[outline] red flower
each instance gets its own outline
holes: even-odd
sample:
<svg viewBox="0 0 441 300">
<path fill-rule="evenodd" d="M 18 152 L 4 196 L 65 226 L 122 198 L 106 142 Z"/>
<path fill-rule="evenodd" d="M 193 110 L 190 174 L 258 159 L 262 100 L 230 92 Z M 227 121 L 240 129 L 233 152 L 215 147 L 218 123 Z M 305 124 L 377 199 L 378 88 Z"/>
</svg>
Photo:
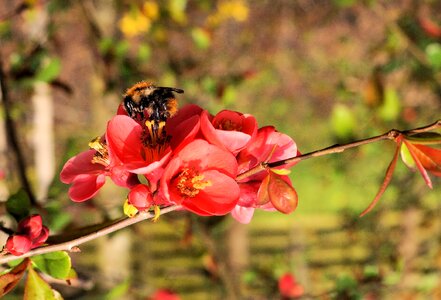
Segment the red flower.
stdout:
<svg viewBox="0 0 441 300">
<path fill-rule="evenodd" d="M 25 253 L 34 248 L 41 246 L 47 239 L 49 235 L 49 231 L 47 227 L 43 226 L 42 219 L 40 215 L 34 215 L 27 217 L 19 222 L 17 234 L 15 234 L 9 237 L 6 243 L 6 249 L 12 254 L 17 256 Z"/>
<path fill-rule="evenodd" d="M 171 291 L 164 289 L 159 289 L 148 299 L 153 300 L 180 300 L 181 298 L 175 293 Z"/>
<path fill-rule="evenodd" d="M 203 112 L 201 116 L 201 130 L 208 141 L 213 144 L 226 149 L 234 154 L 236 154 L 246 147 L 246 146 L 256 134 L 257 130 L 257 121 L 252 115 L 244 114 L 228 110 L 223 110 L 213 117 L 206 111 Z"/>
<path fill-rule="evenodd" d="M 303 295 L 304 291 L 303 287 L 297 283 L 295 277 L 290 273 L 285 273 L 284 275 L 279 278 L 278 283 L 279 291 L 282 297 L 289 298 L 295 298 L 299 297 Z"/>
<path fill-rule="evenodd" d="M 152 125 L 147 120 L 146 124 L 140 124 L 128 116 L 122 115 L 118 115 L 114 117 L 109 121 L 107 129 L 107 138 L 109 147 L 122 163 L 125 169 L 138 174 L 147 174 L 164 165 L 170 158 L 172 154 L 172 150 L 183 146 L 193 139 L 199 130 L 199 114 L 201 109 L 195 105 L 191 105 L 183 108 L 172 118 L 156 131 L 152 130 Z"/>
<path fill-rule="evenodd" d="M 12 254 L 12 255 L 19 256 L 30 251 L 31 249 L 32 243 L 30 239 L 26 236 L 22 235 L 11 235 L 7 240 L 5 247 L 8 252 Z"/>
<path fill-rule="evenodd" d="M 175 155 L 166 167 L 160 183 L 160 190 L 163 197 L 167 200 L 181 205 L 186 209 L 191 211 L 197 214 L 206 216 L 213 215 L 223 215 L 230 212 L 236 204 L 239 196 L 239 187 L 235 180 L 237 173 L 237 163 L 233 155 L 229 152 L 222 149 L 203 140 L 194 140 Z"/>
<path fill-rule="evenodd" d="M 60 174 L 60 179 L 63 183 L 72 184 L 68 193 L 70 198 L 76 202 L 81 202 L 89 199 L 96 195 L 105 182 L 107 176 L 109 176 L 115 184 L 124 187 L 130 187 L 138 183 L 136 176 L 130 173 L 122 167 L 118 159 L 112 155 L 103 139 L 93 141 L 89 144 L 93 149 L 82 152 L 68 160 L 65 164 Z"/>
<path fill-rule="evenodd" d="M 255 207 L 266 210 L 278 210 L 284 213 L 292 212 L 297 207 L 297 195 L 288 176 L 279 175 L 273 172 L 264 171 L 249 177 L 239 183 L 241 193 L 238 204 L 232 212 L 232 216 L 238 221 L 242 223 L 249 223 L 253 215 Z M 239 173 L 247 171 L 262 162 L 273 162 L 297 156 L 299 154 L 295 142 L 288 136 L 278 132 L 271 126 L 267 126 L 259 129 L 257 135 L 245 149 L 240 152 L 238 156 L 239 168 Z M 279 168 L 285 168 L 293 166 L 293 164 L 288 164 Z"/>
</svg>

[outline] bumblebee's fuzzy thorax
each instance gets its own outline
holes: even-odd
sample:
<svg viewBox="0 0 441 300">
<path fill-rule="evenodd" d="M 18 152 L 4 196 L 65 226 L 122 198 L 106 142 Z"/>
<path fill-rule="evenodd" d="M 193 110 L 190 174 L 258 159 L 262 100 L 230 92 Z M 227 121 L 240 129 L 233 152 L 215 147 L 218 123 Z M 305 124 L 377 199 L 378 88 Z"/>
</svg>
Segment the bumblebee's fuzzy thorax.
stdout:
<svg viewBox="0 0 441 300">
<path fill-rule="evenodd" d="M 153 123 L 165 122 L 169 118 L 176 114 L 178 103 L 173 93 L 181 93 L 185 92 L 181 89 L 166 87 L 157 87 L 149 82 L 141 82 L 136 84 L 127 90 L 124 96 L 124 106 L 129 116 L 134 119 L 140 121 L 147 120 L 155 122 Z"/>
</svg>

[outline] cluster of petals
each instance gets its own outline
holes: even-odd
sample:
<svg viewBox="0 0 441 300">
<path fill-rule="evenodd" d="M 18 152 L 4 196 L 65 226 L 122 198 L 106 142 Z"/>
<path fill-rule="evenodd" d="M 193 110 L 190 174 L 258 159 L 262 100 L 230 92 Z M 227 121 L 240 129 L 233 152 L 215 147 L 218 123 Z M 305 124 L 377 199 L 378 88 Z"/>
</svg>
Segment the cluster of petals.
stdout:
<svg viewBox="0 0 441 300">
<path fill-rule="evenodd" d="M 25 218 L 19 222 L 17 232 L 9 237 L 6 242 L 5 249 L 10 253 L 17 256 L 21 255 L 25 253 L 34 248 L 41 246 L 47 239 L 49 235 L 49 231 L 47 227 L 43 225 L 41 215 L 32 215 Z"/>
<path fill-rule="evenodd" d="M 228 110 L 224 110 L 214 115 L 196 105 L 187 105 L 180 109 L 178 113 L 153 130 L 151 123 L 132 119 L 120 108 L 117 114 L 108 122 L 106 133 L 92 149 L 81 153 L 69 160 L 65 165 L 60 176 L 62 182 L 70 184 L 69 195 L 73 201 L 84 201 L 94 197 L 109 176 L 115 184 L 129 189 L 127 202 L 141 212 L 155 206 L 179 205 L 184 209 L 203 216 L 222 215 L 230 213 L 239 221 L 245 223 L 249 222 L 255 208 L 276 210 L 271 203 L 260 204 L 258 194 L 262 183 L 268 175 L 268 171 L 261 172 L 239 182 L 235 180 L 237 176 L 262 162 L 272 162 L 298 155 L 297 147 L 291 138 L 278 132 L 272 127 L 258 128 L 256 119 L 251 115 Z M 291 182 L 287 176 L 283 176 L 283 181 L 291 187 Z"/>
<path fill-rule="evenodd" d="M 279 278 L 278 283 L 279 292 L 283 299 L 290 299 L 297 298 L 301 297 L 304 293 L 304 289 L 302 285 L 299 284 L 294 276 L 290 273 L 285 273 Z"/>
</svg>

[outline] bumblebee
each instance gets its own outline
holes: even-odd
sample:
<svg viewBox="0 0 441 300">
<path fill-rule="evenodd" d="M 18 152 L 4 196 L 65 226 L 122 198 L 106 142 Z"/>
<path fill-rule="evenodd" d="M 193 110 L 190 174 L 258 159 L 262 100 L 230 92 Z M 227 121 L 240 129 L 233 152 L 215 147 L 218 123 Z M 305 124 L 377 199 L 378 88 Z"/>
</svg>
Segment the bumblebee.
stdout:
<svg viewBox="0 0 441 300">
<path fill-rule="evenodd" d="M 157 87 L 149 82 L 139 82 L 127 90 L 124 96 L 124 106 L 129 116 L 134 119 L 140 121 L 145 120 L 157 124 L 164 122 L 169 118 L 176 114 L 178 105 L 174 93 L 181 93 L 185 92 L 181 89 L 169 87 Z"/>
<path fill-rule="evenodd" d="M 169 138 L 165 130 L 166 120 L 176 114 L 178 104 L 176 99 L 174 93 L 181 93 L 185 92 L 181 89 L 169 87 L 157 87 L 149 82 L 140 82 L 128 89 L 124 95 L 123 102 L 126 111 L 129 116 L 135 120 L 145 125 L 148 133 L 143 139 L 144 144 L 152 149 L 156 148 L 160 145 L 166 144 Z"/>
</svg>

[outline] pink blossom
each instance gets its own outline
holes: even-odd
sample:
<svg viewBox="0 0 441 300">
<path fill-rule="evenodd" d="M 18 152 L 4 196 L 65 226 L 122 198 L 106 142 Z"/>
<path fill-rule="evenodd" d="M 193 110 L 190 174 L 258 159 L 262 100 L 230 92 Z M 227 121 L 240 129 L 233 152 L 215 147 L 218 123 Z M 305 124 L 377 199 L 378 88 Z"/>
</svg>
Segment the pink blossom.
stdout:
<svg viewBox="0 0 441 300">
<path fill-rule="evenodd" d="M 278 281 L 278 285 L 279 291 L 281 296 L 287 298 L 296 298 L 301 297 L 304 293 L 304 288 L 299 284 L 297 282 L 294 276 L 290 273 L 285 273 L 284 275 L 280 277 Z"/>
<path fill-rule="evenodd" d="M 236 154 L 247 146 L 248 144 L 256 134 L 257 130 L 257 122 L 254 116 L 233 111 L 227 110 L 223 110 L 213 117 L 206 111 L 203 112 L 201 116 L 201 130 L 208 141 L 213 144 L 226 149 L 234 154 Z"/>
<path fill-rule="evenodd" d="M 233 155 L 229 152 L 222 149 L 203 140 L 197 139 L 190 143 L 177 153 L 169 163 L 166 168 L 160 182 L 160 191 L 163 197 L 167 200 L 181 205 L 186 209 L 200 215 L 223 215 L 230 212 L 237 203 L 239 195 L 239 188 L 235 180 L 237 173 L 237 163 Z"/>
<path fill-rule="evenodd" d="M 107 175 L 116 184 L 123 187 L 130 187 L 134 185 L 138 182 L 136 175 L 132 174 L 123 168 L 120 162 L 112 153 L 103 139 L 91 142 L 90 145 L 95 148 L 83 152 L 73 157 L 66 162 L 60 174 L 60 179 L 63 183 L 72 184 L 68 191 L 69 196 L 73 201 L 78 202 L 85 201 L 95 196 L 99 190 L 105 183 Z"/>
<path fill-rule="evenodd" d="M 295 142 L 287 135 L 277 132 L 273 126 L 267 126 L 259 129 L 257 135 L 245 149 L 240 152 L 237 158 L 239 165 L 239 174 L 247 171 L 262 162 L 273 162 L 297 156 L 299 154 Z M 276 210 L 274 206 L 269 200 L 271 198 L 266 196 L 268 185 L 262 185 L 265 179 L 269 175 L 268 171 L 263 171 L 259 173 L 246 178 L 239 182 L 241 192 L 237 207 L 233 210 L 232 215 L 236 220 L 242 223 L 249 223 L 252 217 L 255 208 L 272 211 Z M 292 189 L 291 194 L 297 196 L 290 180 L 288 176 L 276 175 L 274 177 L 284 181 L 288 185 L 285 187 Z M 288 164 L 278 168 L 285 168 L 290 167 L 294 164 Z M 277 193 L 277 191 L 270 191 L 270 193 Z"/>
<path fill-rule="evenodd" d="M 27 217 L 19 222 L 18 227 L 17 233 L 10 236 L 7 241 L 5 246 L 8 251 L 12 254 L 17 256 L 25 253 L 34 248 L 41 246 L 47 239 L 49 235 L 49 231 L 47 227 L 43 225 L 41 215 L 32 215 Z"/>
</svg>

